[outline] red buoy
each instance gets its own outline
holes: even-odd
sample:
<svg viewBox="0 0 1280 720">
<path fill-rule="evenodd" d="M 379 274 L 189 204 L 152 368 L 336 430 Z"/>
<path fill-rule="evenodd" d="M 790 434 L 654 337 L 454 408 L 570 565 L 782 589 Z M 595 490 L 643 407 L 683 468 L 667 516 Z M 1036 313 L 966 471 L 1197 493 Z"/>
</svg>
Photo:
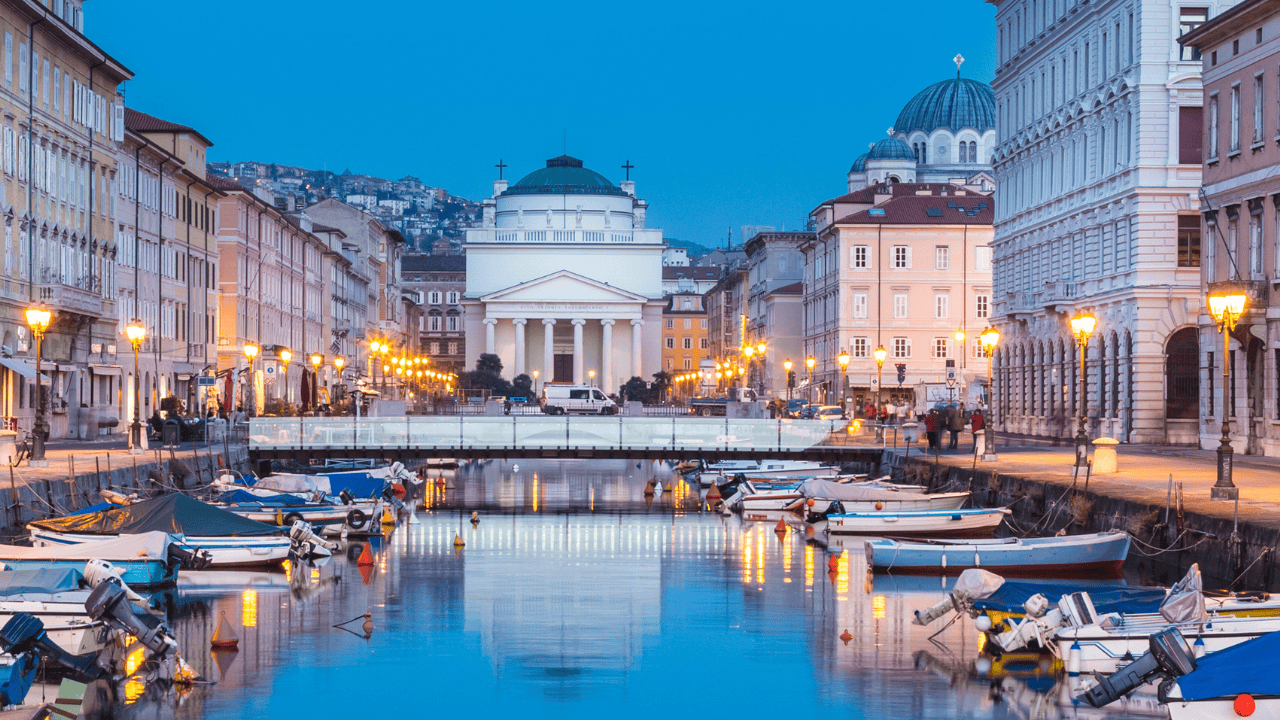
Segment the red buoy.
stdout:
<svg viewBox="0 0 1280 720">
<path fill-rule="evenodd" d="M 371 548 L 369 543 L 365 543 L 362 551 L 357 561 L 357 566 L 370 566 L 374 565 L 374 559 L 371 552 Z"/>
<path fill-rule="evenodd" d="M 787 526 L 784 519 L 780 518 L 775 528 L 775 532 L 779 534 L 785 534 L 787 531 Z"/>
<path fill-rule="evenodd" d="M 853 637 L 846 628 L 839 637 L 846 646 Z"/>
<path fill-rule="evenodd" d="M 1250 717 L 1256 710 L 1256 700 L 1248 693 L 1238 695 L 1234 702 L 1233 707 L 1237 715 L 1244 717 Z"/>
<path fill-rule="evenodd" d="M 238 636 L 229 624 L 223 612 L 211 640 L 212 649 L 228 651 L 238 649 Z"/>
</svg>

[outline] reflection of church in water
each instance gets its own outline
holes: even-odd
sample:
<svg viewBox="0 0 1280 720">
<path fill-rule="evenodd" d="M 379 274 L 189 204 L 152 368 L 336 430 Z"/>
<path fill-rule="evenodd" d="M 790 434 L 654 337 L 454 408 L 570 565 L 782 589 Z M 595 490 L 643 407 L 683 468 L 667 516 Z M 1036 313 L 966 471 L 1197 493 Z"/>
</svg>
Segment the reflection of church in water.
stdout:
<svg viewBox="0 0 1280 720">
<path fill-rule="evenodd" d="M 466 231 L 467 288 L 463 301 L 466 313 L 467 365 L 471 368 L 481 353 L 496 353 L 502 360 L 506 377 L 538 372 L 543 381 L 584 383 L 594 374 L 596 383 L 610 393 L 632 376 L 646 377 L 659 369 L 662 308 L 662 230 L 645 227 L 646 202 L 635 195 L 635 182 L 627 177 L 620 186 L 584 166 L 582 161 L 564 154 L 510 185 L 502 178 L 494 183 L 494 196 L 484 201 L 483 227 Z"/>
</svg>

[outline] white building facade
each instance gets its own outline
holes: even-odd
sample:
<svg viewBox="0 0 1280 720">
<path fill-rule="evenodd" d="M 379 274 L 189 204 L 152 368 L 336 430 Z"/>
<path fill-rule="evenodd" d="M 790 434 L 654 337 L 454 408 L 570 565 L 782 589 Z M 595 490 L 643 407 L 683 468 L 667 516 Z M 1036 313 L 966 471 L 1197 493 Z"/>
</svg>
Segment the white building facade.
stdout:
<svg viewBox="0 0 1280 720">
<path fill-rule="evenodd" d="M 1225 3 L 1207 2 L 1187 9 L 1169 0 L 988 0 L 997 6 L 998 56 L 995 89 L 999 140 L 992 162 L 998 187 L 994 241 L 994 322 L 1003 335 L 995 360 L 995 423 L 999 430 L 1037 435 L 1070 436 L 1080 413 L 1088 415 L 1090 435 L 1147 443 L 1197 443 L 1196 419 L 1181 411 L 1168 367 L 1184 359 L 1184 353 L 1170 353 L 1170 339 L 1184 329 L 1194 329 L 1202 306 L 1198 267 L 1178 255 L 1178 227 L 1197 213 L 1201 175 L 1199 151 L 1179 139 L 1200 136 L 1201 104 L 1200 65 L 1176 42 L 1191 11 L 1201 18 Z M 1099 319 L 1087 351 L 1083 407 L 1078 352 L 1067 321 L 1078 312 L 1090 312 Z"/>
<path fill-rule="evenodd" d="M 541 381 L 585 383 L 594 375 L 594 383 L 611 393 L 631 377 L 646 378 L 661 368 L 661 325 L 663 306 L 663 252 L 666 247 L 661 230 L 645 228 L 646 202 L 635 196 L 635 181 L 626 180 L 619 187 L 570 156 L 559 156 L 510 186 L 505 180 L 495 181 L 494 196 L 484 201 L 483 227 L 466 231 L 466 292 L 463 298 L 467 340 L 467 366 L 472 368 L 482 352 L 500 356 L 507 377 L 538 372 Z"/>
</svg>

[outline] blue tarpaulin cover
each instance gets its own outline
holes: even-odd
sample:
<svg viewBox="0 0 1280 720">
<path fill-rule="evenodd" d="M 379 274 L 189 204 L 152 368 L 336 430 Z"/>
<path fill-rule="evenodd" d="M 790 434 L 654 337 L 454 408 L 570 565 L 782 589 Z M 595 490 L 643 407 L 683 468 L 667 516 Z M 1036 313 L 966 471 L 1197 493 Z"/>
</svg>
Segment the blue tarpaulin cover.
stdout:
<svg viewBox="0 0 1280 720">
<path fill-rule="evenodd" d="M 1208 654 L 1198 660 L 1196 670 L 1178 679 L 1178 685 L 1185 700 L 1200 700 L 1248 693 L 1256 696 L 1265 695 L 1269 696 L 1280 695 L 1280 674 L 1275 671 L 1274 659 L 1280 655 L 1280 632 L 1273 632 L 1220 651 Z"/>
<path fill-rule="evenodd" d="M 355 498 L 360 499 L 380 496 L 387 483 L 387 479 L 371 477 L 368 472 L 355 472 L 331 473 L 320 476 L 328 478 L 330 485 L 330 493 L 333 497 L 338 495 L 345 489 Z"/>
<path fill-rule="evenodd" d="M 278 494 L 267 496 L 256 495 L 246 491 L 237 489 L 225 492 L 217 497 L 218 501 L 231 504 L 254 504 L 274 506 L 299 506 L 309 504 L 302 498 L 288 494 Z"/>
<path fill-rule="evenodd" d="M 0 572 L 0 598 L 29 594 L 52 594 L 80 589 L 82 575 L 80 571 L 72 569 L 49 569 L 25 569 Z"/>
<path fill-rule="evenodd" d="M 1079 582 L 1055 582 L 1006 580 L 991 596 L 974 602 L 974 606 L 978 611 L 992 610 L 1022 614 L 1024 601 L 1037 593 L 1043 594 L 1054 607 L 1063 595 L 1081 591 L 1088 592 L 1096 610 L 1100 614 L 1115 612 L 1130 613 L 1156 613 L 1166 595 L 1166 589 L 1151 587 L 1107 586 L 1085 585 Z"/>
</svg>

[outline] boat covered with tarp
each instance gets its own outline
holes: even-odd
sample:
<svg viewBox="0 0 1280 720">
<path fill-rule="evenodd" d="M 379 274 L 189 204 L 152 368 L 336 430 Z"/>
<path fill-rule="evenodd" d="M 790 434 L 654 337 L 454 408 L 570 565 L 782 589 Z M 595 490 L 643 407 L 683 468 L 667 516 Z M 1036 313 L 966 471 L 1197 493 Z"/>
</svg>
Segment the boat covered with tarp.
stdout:
<svg viewBox="0 0 1280 720">
<path fill-rule="evenodd" d="M 81 569 L 88 560 L 105 560 L 119 572 L 121 579 L 131 587 L 150 588 L 172 585 L 176 581 L 180 567 L 199 568 L 206 559 L 194 548 L 187 546 L 170 533 L 158 531 L 116 536 L 72 545 L 48 545 L 40 547 L 9 545 L 0 545 L 0 564 L 7 570 L 48 569 L 52 570 Z"/>
<path fill-rule="evenodd" d="M 151 532 L 163 532 L 179 536 L 185 542 L 208 552 L 211 566 L 261 565 L 287 559 L 291 543 L 281 527 L 261 523 L 180 494 L 169 494 L 161 497 L 87 513 L 64 516 L 30 522 L 27 526 L 35 546 L 68 545 Z"/>
</svg>

